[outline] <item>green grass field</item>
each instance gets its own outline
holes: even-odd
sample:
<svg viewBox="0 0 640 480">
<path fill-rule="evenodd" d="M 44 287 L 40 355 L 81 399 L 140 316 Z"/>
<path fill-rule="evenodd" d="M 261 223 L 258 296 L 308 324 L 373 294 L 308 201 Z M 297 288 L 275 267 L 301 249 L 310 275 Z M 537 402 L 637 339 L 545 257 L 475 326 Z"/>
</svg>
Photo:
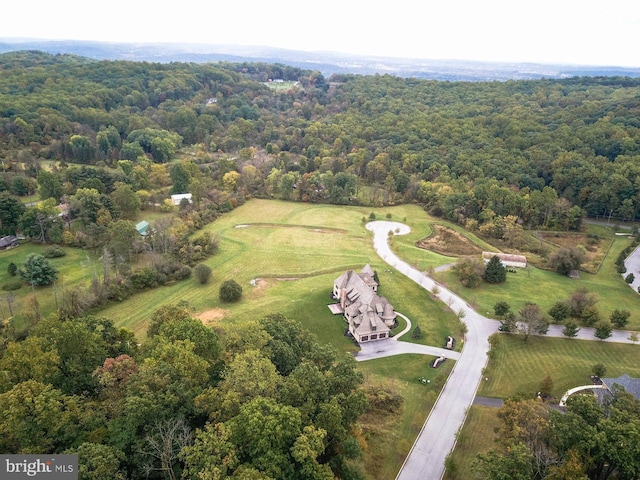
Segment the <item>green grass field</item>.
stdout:
<svg viewBox="0 0 640 480">
<path fill-rule="evenodd" d="M 369 385 L 385 385 L 393 391 L 402 395 L 404 400 L 401 410 L 387 416 L 377 415 L 365 415 L 360 422 L 367 445 L 367 471 L 372 479 L 381 480 L 395 478 L 437 397 L 440 390 L 455 363 L 446 361 L 439 370 L 430 368 L 429 363 L 433 358 L 419 355 L 401 355 L 359 363 Z M 418 381 L 419 376 L 427 379 L 431 383 L 423 384 Z"/>
<path fill-rule="evenodd" d="M 549 375 L 553 381 L 553 396 L 558 399 L 570 388 L 589 383 L 593 364 L 602 363 L 607 367 L 606 377 L 616 377 L 626 373 L 633 377 L 640 377 L 640 345 L 606 343 L 593 341 L 560 338 L 530 337 L 525 343 L 519 335 L 497 335 L 486 372 L 487 381 L 481 383 L 478 394 L 484 396 L 506 398 L 518 395 L 533 396 L 538 391 L 540 383 Z"/>
<path fill-rule="evenodd" d="M 625 373 L 632 377 L 640 378 L 640 345 L 616 344 L 572 339 L 537 337 L 531 337 L 525 343 L 519 335 L 496 335 L 485 376 L 489 380 L 481 382 L 477 395 L 504 399 L 512 397 L 520 397 L 533 398 L 543 380 L 549 375 L 553 382 L 553 395 L 557 402 L 567 390 L 576 386 L 589 384 L 593 365 L 601 362 L 606 368 L 606 377 L 617 377 Z M 470 469 L 476 455 L 487 451 L 494 446 L 493 429 L 499 425 L 498 409 L 474 406 L 470 410 L 466 422 L 459 435 L 458 442 L 451 458 L 455 467 L 448 470 L 445 479 L 450 480 L 466 480 L 475 478 Z"/>
<path fill-rule="evenodd" d="M 421 270 L 428 270 L 451 262 L 455 259 L 417 248 L 414 242 L 430 234 L 434 220 L 416 205 L 376 208 L 345 207 L 254 199 L 205 227 L 220 238 L 219 253 L 204 262 L 214 270 L 210 284 L 200 285 L 194 278 L 137 294 L 123 303 L 110 305 L 98 313 L 133 331 L 143 340 L 150 315 L 161 305 L 186 300 L 197 314 L 211 314 L 211 324 L 223 331 L 225 325 L 240 324 L 274 312 L 280 312 L 300 322 L 322 342 L 332 344 L 342 351 L 353 352 L 357 347 L 343 335 L 345 324 L 342 317 L 332 315 L 327 307 L 333 280 L 346 269 L 360 269 L 368 262 L 379 273 L 381 294 L 422 329 L 423 339 L 414 340 L 407 336 L 401 340 L 441 346 L 446 335 L 460 336 L 461 326 L 455 315 L 443 304 L 435 301 L 420 287 L 383 263 L 373 250 L 371 232 L 367 231 L 363 220 L 373 211 L 377 218 L 405 222 L 412 228 L 411 234 L 392 238 L 392 247 L 398 255 Z M 604 363 L 612 377 L 625 372 L 640 377 L 637 346 L 562 339 L 530 338 L 526 345 L 520 338 L 501 336 L 487 368 L 488 381 L 482 383 L 480 394 L 504 398 L 522 393 L 533 394 L 547 374 L 554 380 L 554 395 L 559 396 L 568 388 L 583 383 L 595 363 Z M 367 461 L 374 478 L 393 478 L 421 427 L 453 362 L 436 371 L 427 367 L 431 358 L 407 355 L 366 362 L 359 365 L 370 384 L 391 384 L 404 398 L 403 408 L 384 417 L 364 419 L 363 434 L 368 444 Z M 473 290 L 462 288 L 451 273 L 439 274 L 439 278 L 483 313 L 491 312 L 495 303 L 506 298 L 516 312 L 525 301 L 537 302 L 544 310 L 582 285 L 600 296 L 599 308 L 605 319 L 614 307 L 634 311 L 639 298 L 621 279 L 615 271 L 614 260 L 629 240 L 616 238 L 597 275 L 584 275 L 577 281 L 534 268 L 510 275 L 504 285 L 485 285 Z M 78 249 L 67 249 L 67 256 L 52 261 L 62 272 L 57 287 L 88 284 L 100 265 L 97 259 Z M 467 471 L 475 451 L 488 448 L 480 432 L 489 431 L 494 420 L 491 415 L 480 413 L 469 417 L 471 445 L 454 453 L 460 471 Z M 6 272 L 9 261 L 21 264 L 29 253 L 41 251 L 43 247 L 24 243 L 19 248 L 0 253 L 0 271 Z M 219 285 L 227 279 L 235 279 L 244 289 L 242 301 L 232 304 L 221 303 L 218 297 Z M 54 311 L 56 298 L 53 287 L 36 289 L 43 314 Z M 485 249 L 492 248 L 458 227 L 448 224 Z M 631 314 L 630 327 L 640 329 L 640 315 Z M 151 222 L 158 212 L 141 212 L 141 217 Z M 16 294 L 25 297 L 31 289 L 24 285 Z M 428 387 L 417 381 L 418 375 L 430 379 Z M 259 278 L 255 287 L 249 283 Z"/>
<path fill-rule="evenodd" d="M 368 262 L 378 271 L 381 283 L 380 290 L 399 311 L 410 317 L 414 325 L 420 325 L 424 335 L 420 343 L 440 344 L 446 335 L 459 333 L 458 319 L 440 304 L 430 299 L 419 286 L 386 267 L 373 251 L 371 236 L 360 219 L 370 213 L 368 209 L 260 200 L 253 200 L 205 227 L 220 238 L 219 253 L 205 262 L 213 269 L 213 277 L 209 284 L 202 286 L 193 279 L 138 294 L 124 303 L 110 306 L 100 313 L 143 336 L 149 316 L 159 305 L 185 300 L 198 312 L 218 310 L 225 324 L 260 318 L 270 312 L 281 312 L 301 322 L 323 342 L 336 343 L 343 350 L 353 350 L 353 344 L 341 335 L 345 325 L 342 318 L 331 315 L 326 305 L 331 302 L 329 295 L 335 278 L 348 269 L 360 269 Z M 224 304 L 218 298 L 218 290 L 221 283 L 231 277 L 243 286 L 243 299 L 235 304 Z M 407 218 L 407 222 L 423 222 L 424 213 L 418 207 L 409 205 L 376 211 L 379 218 L 384 218 L 388 210 L 393 211 L 393 218 Z M 250 286 L 250 280 L 260 279 L 255 287 Z"/>
<path fill-rule="evenodd" d="M 101 269 L 100 261 L 93 255 L 87 251 L 74 248 L 64 248 L 66 256 L 58 258 L 50 259 L 51 264 L 59 270 L 58 279 L 54 285 L 33 289 L 23 281 L 20 289 L 9 292 L 4 290 L 0 290 L 0 315 L 4 318 L 8 318 L 9 314 L 7 302 L 7 295 L 11 294 L 15 295 L 15 305 L 13 309 L 15 321 L 15 327 L 19 329 L 24 326 L 24 320 L 20 313 L 25 304 L 25 300 L 29 294 L 35 292 L 40 308 L 41 315 L 45 316 L 55 312 L 57 303 L 62 301 L 62 293 L 65 288 L 72 288 L 79 285 L 89 285 L 94 275 L 99 273 Z M 7 273 L 8 265 L 13 262 L 19 267 L 24 263 L 29 255 L 33 253 L 42 254 L 46 246 L 27 242 L 23 242 L 20 246 L 0 253 L 0 288 L 8 282 L 20 280 L 19 275 L 12 278 Z"/>
<path fill-rule="evenodd" d="M 597 306 L 602 319 L 607 320 L 614 309 L 628 310 L 632 312 L 627 329 L 640 330 L 640 314 L 636 313 L 640 304 L 640 296 L 626 284 L 615 268 L 615 261 L 620 251 L 626 247 L 630 241 L 628 237 L 616 237 L 597 275 L 581 272 L 581 278 L 577 280 L 549 271 L 529 266 L 514 273 L 508 273 L 506 283 L 494 285 L 483 283 L 478 288 L 470 289 L 461 286 L 454 273 L 450 271 L 436 274 L 437 279 L 462 297 L 480 312 L 493 314 L 493 307 L 498 301 L 505 300 L 511 305 L 512 311 L 516 312 L 527 302 L 537 303 L 545 313 L 557 301 L 566 299 L 577 289 L 583 287 L 589 291 L 597 294 L 600 300 Z"/>
<path fill-rule="evenodd" d="M 500 420 L 498 416 L 498 409 L 489 407 L 477 406 L 473 406 L 469 409 L 464 426 L 458 434 L 456 446 L 449 458 L 447 471 L 445 473 L 444 480 L 468 480 L 478 478 L 472 473 L 472 468 L 476 455 L 488 452 L 494 445 L 495 429 L 500 426 Z"/>
</svg>

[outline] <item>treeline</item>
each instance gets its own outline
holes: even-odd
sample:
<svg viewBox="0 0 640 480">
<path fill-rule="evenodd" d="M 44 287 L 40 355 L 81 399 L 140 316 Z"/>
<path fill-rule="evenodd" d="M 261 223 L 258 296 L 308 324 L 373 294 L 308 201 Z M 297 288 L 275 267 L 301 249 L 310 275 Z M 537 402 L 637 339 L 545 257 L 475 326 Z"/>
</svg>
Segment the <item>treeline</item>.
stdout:
<svg viewBox="0 0 640 480">
<path fill-rule="evenodd" d="M 361 386 L 363 381 L 353 358 L 316 343 L 299 324 L 277 313 L 226 332 L 224 343 L 213 330 L 191 316 L 187 305 L 164 305 L 150 319 L 146 342 L 139 346 L 132 332 L 117 328 L 106 318 L 86 317 L 65 320 L 54 317 L 41 320 L 24 341 L 10 341 L 0 353 L 0 453 L 78 453 L 80 479 L 224 479 L 298 479 L 302 480 L 361 479 L 365 477 L 361 456 L 365 444 L 356 425 L 359 416 L 368 409 L 367 396 Z"/>
<path fill-rule="evenodd" d="M 116 61 L 91 62 L 83 58 L 22 52 L 2 55 L 0 77 L 0 154 L 3 169 L 0 188 L 19 194 L 33 191 L 40 160 L 82 163 L 112 170 L 129 168 L 137 182 L 151 169 L 186 157 L 191 180 L 201 172 L 198 182 L 184 182 L 180 188 L 226 191 L 241 196 L 267 196 L 299 201 L 381 205 L 416 201 L 431 212 L 498 239 L 512 218 L 525 227 L 538 228 L 578 229 L 582 215 L 634 219 L 640 207 L 640 80 L 616 77 L 474 83 L 453 83 L 380 76 L 336 76 L 327 80 L 318 73 L 280 65 L 254 64 L 160 64 Z M 299 82 L 288 91 L 269 88 L 264 82 L 275 77 Z"/>
</svg>

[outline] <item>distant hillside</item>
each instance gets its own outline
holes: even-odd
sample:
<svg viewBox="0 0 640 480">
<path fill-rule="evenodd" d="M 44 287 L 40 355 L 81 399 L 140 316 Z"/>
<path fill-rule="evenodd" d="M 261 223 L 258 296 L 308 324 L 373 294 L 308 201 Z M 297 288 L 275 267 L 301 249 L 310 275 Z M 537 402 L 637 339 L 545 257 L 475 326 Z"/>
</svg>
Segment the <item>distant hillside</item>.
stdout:
<svg viewBox="0 0 640 480">
<path fill-rule="evenodd" d="M 455 60 L 404 59 L 384 57 L 369 57 L 327 52 L 306 52 L 265 47 L 191 44 L 143 44 L 76 41 L 63 41 L 0 39 L 0 53 L 22 50 L 38 50 L 54 54 L 72 54 L 99 60 L 118 60 L 149 61 L 162 63 L 177 62 L 255 62 L 280 63 L 300 68 L 319 71 L 325 76 L 347 73 L 364 75 L 377 74 L 390 74 L 402 77 L 455 81 L 519 80 L 549 78 L 557 79 L 578 76 L 624 76 L 636 78 L 640 77 L 640 68 L 634 68 L 513 63 L 474 62 Z"/>
</svg>

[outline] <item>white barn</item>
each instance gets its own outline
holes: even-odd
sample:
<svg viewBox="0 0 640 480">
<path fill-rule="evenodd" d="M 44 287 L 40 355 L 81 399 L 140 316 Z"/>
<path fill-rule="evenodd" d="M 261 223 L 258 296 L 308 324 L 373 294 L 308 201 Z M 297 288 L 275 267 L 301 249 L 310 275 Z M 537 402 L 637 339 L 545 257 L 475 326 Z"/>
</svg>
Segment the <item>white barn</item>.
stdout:
<svg viewBox="0 0 640 480">
<path fill-rule="evenodd" d="M 527 264 L 526 256 L 521 255 L 509 254 L 494 252 L 486 252 L 482 252 L 482 258 L 485 263 L 488 263 L 493 256 L 497 256 L 505 267 L 526 268 Z"/>
</svg>

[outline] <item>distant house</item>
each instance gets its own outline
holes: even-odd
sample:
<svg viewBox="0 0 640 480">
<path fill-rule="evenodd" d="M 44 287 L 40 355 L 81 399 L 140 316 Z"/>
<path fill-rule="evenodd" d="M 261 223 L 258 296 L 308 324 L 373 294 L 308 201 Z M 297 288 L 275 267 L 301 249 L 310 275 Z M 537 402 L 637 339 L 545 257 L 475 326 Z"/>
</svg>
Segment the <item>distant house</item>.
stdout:
<svg viewBox="0 0 640 480">
<path fill-rule="evenodd" d="M 146 236 L 150 234 L 152 230 L 151 226 L 148 222 L 143 220 L 135 225 L 136 229 L 141 236 Z"/>
<path fill-rule="evenodd" d="M 59 211 L 58 216 L 62 218 L 67 219 L 70 217 L 70 205 L 67 203 L 62 203 L 57 206 Z"/>
<path fill-rule="evenodd" d="M 526 268 L 527 264 L 526 256 L 521 255 L 509 254 L 493 252 L 486 252 L 482 252 L 482 258 L 485 263 L 488 263 L 493 256 L 497 256 L 505 267 Z"/>
<path fill-rule="evenodd" d="M 11 235 L 0 238 L 0 250 L 5 250 L 18 246 L 19 244 L 18 238 L 12 235 Z"/>
<path fill-rule="evenodd" d="M 189 203 L 193 203 L 192 198 L 192 194 L 190 193 L 185 193 L 183 194 L 177 194 L 171 195 L 171 199 L 172 203 L 176 206 L 180 205 L 183 199 L 187 199 Z"/>
<path fill-rule="evenodd" d="M 383 297 L 377 294 L 378 285 L 374 278 L 374 273 L 370 266 L 366 265 L 358 275 L 352 269 L 344 273 L 335 280 L 332 295 L 338 303 L 330 306 L 333 313 L 342 313 L 348 324 L 348 330 L 358 343 L 373 341 L 388 338 L 390 330 L 395 322 L 396 314 L 391 304 Z"/>
</svg>

